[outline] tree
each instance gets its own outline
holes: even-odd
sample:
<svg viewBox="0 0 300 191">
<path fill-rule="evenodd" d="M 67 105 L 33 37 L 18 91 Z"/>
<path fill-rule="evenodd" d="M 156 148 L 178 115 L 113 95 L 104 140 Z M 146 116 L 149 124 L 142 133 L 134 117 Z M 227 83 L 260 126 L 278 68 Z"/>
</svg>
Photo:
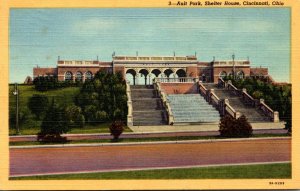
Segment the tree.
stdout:
<svg viewBox="0 0 300 191">
<path fill-rule="evenodd" d="M 125 120 L 127 115 L 127 103 L 126 88 L 126 84 L 120 73 L 115 74 L 104 71 L 100 71 L 95 74 L 94 78 L 90 81 L 86 81 L 83 85 L 81 89 L 79 94 L 75 98 L 76 105 L 80 106 L 82 110 L 86 120 L 93 123 L 99 123 L 112 121 L 119 120 Z"/>
<path fill-rule="evenodd" d="M 110 132 L 112 136 L 113 134 L 114 140 L 118 140 L 119 136 L 121 135 L 124 130 L 124 125 L 122 121 L 115 121 L 111 124 L 110 128 Z"/>
<path fill-rule="evenodd" d="M 219 126 L 220 129 L 219 130 L 221 136 L 224 137 L 248 137 L 252 136 L 252 127 L 247 120 L 247 119 L 243 114 L 240 118 L 236 119 L 228 115 L 225 115 L 221 120 Z"/>
<path fill-rule="evenodd" d="M 64 133 L 68 132 L 70 129 L 66 122 L 64 113 L 64 109 L 55 103 L 55 100 L 52 100 L 52 102 L 47 111 L 47 115 L 44 118 L 41 125 L 41 130 L 39 134 L 38 135 L 38 140 L 53 142 L 62 142 L 66 141 L 66 139 L 61 137 L 61 134 Z"/>
<path fill-rule="evenodd" d="M 48 97 L 44 95 L 34 94 L 33 96 L 29 98 L 28 104 L 28 108 L 30 109 L 32 113 L 36 115 L 37 119 L 40 119 L 43 115 L 47 109 L 49 103 L 48 102 Z"/>
<path fill-rule="evenodd" d="M 67 121 L 67 125 L 70 127 L 83 127 L 85 123 L 85 119 L 83 115 L 82 116 L 81 108 L 77 106 L 73 105 L 69 105 L 71 106 L 67 106 L 64 110 L 65 110 L 65 116 Z"/>
</svg>

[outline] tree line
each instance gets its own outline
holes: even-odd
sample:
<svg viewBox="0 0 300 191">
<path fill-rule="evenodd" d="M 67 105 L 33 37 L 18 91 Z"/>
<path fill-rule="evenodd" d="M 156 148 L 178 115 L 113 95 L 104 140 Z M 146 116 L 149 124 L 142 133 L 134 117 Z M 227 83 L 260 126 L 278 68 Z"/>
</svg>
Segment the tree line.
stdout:
<svg viewBox="0 0 300 191">
<path fill-rule="evenodd" d="M 46 95 L 35 94 L 30 97 L 28 103 L 28 107 L 32 114 L 34 114 L 37 120 L 42 120 L 41 126 L 41 130 L 39 134 L 39 138 L 43 138 L 50 135 L 51 140 L 61 139 L 60 134 L 68 132 L 72 127 L 84 127 L 86 123 L 94 125 L 106 122 L 116 122 L 111 126 L 117 129 L 123 129 L 120 124 L 126 122 L 127 112 L 126 82 L 120 73 L 113 74 L 104 71 L 100 71 L 95 74 L 94 78 L 81 84 L 80 91 L 75 97 L 72 105 L 59 105 L 54 97 L 50 101 Z M 58 82 L 55 78 L 49 77 L 36 77 L 34 83 L 35 89 L 39 89 L 39 91 L 46 91 L 63 87 L 67 87 L 67 82 L 62 86 L 63 83 Z M 47 87 L 42 87 L 45 83 Z"/>
</svg>

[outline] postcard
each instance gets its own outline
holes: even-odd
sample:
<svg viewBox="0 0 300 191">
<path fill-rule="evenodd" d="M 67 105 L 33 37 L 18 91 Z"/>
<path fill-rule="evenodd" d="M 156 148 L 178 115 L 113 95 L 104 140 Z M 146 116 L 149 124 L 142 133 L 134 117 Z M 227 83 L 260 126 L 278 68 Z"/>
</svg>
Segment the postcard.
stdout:
<svg viewBox="0 0 300 191">
<path fill-rule="evenodd" d="M 112 1 L 77 0 L 73 1 L 3 1 L 1 3 L 1 89 L 1 144 L 0 189 L 7 190 L 102 190 L 223 189 L 299 189 L 299 135 L 297 114 L 299 102 L 298 68 L 299 56 L 299 1 L 290 0 L 274 1 L 270 0 L 186 1 L 176 0 L 139 2 L 134 0 Z"/>
</svg>

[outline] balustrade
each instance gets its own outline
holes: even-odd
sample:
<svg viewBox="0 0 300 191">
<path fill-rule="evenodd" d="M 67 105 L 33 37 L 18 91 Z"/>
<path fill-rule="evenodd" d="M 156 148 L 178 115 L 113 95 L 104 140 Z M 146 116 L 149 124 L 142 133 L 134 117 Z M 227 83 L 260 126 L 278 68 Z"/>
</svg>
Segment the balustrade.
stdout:
<svg viewBox="0 0 300 191">
<path fill-rule="evenodd" d="M 240 94 L 240 91 L 234 86 L 230 80 L 228 82 L 228 88 L 227 86 L 228 90 L 230 90 L 231 93 L 237 96 L 241 95 Z"/>
<path fill-rule="evenodd" d="M 225 86 L 225 82 L 222 78 L 218 78 L 218 87 L 220 88 L 224 88 Z"/>
<path fill-rule="evenodd" d="M 273 122 L 279 122 L 279 114 L 276 110 L 275 113 L 269 106 L 265 104 L 264 99 L 260 99 L 260 106 L 259 106 L 262 111 L 269 117 L 271 118 Z"/>
<path fill-rule="evenodd" d="M 154 80 L 155 84 L 154 82 L 154 87 L 157 91 L 160 97 L 167 112 L 168 118 L 168 124 L 171 125 L 174 123 L 174 118 L 171 108 L 169 101 L 168 102 L 167 97 L 165 93 L 161 90 L 160 83 Z"/>
<path fill-rule="evenodd" d="M 245 104 L 249 105 L 254 107 L 256 103 L 254 98 L 248 94 L 246 89 L 244 87 L 242 90 L 242 97 Z"/>
<path fill-rule="evenodd" d="M 207 90 L 205 86 L 200 82 L 199 81 L 199 86 L 200 94 L 206 99 L 207 94 Z"/>
<path fill-rule="evenodd" d="M 127 102 L 128 111 L 127 118 L 127 126 L 133 126 L 133 122 L 132 109 L 133 111 L 131 97 L 130 83 L 127 80 L 126 84 L 126 88 Z"/>
<path fill-rule="evenodd" d="M 192 83 L 197 82 L 198 79 L 197 78 L 187 77 L 179 77 L 177 78 L 155 78 L 154 82 L 170 83 Z"/>
</svg>

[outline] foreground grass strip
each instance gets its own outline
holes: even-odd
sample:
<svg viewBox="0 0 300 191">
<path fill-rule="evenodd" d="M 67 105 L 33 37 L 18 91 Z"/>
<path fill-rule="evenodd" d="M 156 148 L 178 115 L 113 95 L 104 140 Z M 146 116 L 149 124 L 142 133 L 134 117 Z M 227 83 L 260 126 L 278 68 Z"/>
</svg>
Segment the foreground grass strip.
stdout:
<svg viewBox="0 0 300 191">
<path fill-rule="evenodd" d="M 163 141 L 174 141 L 193 140 L 200 140 L 219 139 L 226 139 L 218 136 L 179 136 L 177 137 L 164 137 L 144 138 L 121 138 L 116 142 L 110 139 L 105 139 L 85 140 L 78 140 L 70 141 L 64 144 L 76 144 L 95 143 L 118 143 L 137 142 L 144 142 Z M 25 145 L 23 146 L 30 145 L 49 145 L 62 144 L 60 143 L 46 143 L 34 141 L 30 141 L 26 142 L 10 142 L 10 146 L 20 146 Z M 263 135 L 256 135 L 252 136 L 253 138 L 272 137 L 288 137 L 288 135 L 284 134 L 273 134 L 275 135 L 269 134 L 265 134 Z"/>
<path fill-rule="evenodd" d="M 46 180 L 69 179 L 132 179 L 257 179 L 282 178 L 286 179 L 291 178 L 291 163 L 282 163 L 278 164 L 240 165 L 227 166 L 219 167 L 201 167 L 195 168 L 173 169 L 151 170 L 126 171 L 116 172 L 90 173 L 73 174 L 57 175 L 33 176 L 27 177 L 18 177 L 10 178 L 10 180 Z"/>
</svg>

